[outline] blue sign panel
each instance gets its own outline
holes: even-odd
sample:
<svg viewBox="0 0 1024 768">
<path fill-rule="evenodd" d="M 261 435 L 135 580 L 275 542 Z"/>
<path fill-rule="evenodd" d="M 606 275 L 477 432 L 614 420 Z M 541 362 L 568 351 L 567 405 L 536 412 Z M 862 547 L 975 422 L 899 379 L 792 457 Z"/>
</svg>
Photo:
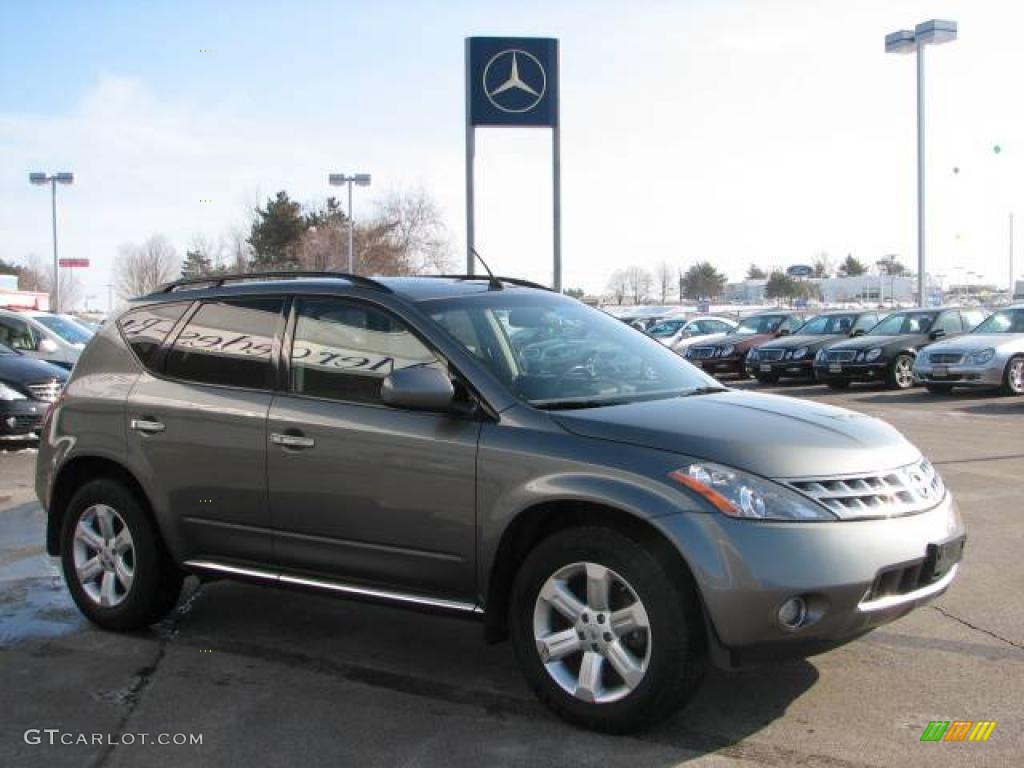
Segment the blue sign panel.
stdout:
<svg viewBox="0 0 1024 768">
<path fill-rule="evenodd" d="M 807 265 L 792 265 L 785 271 L 789 276 L 796 277 L 809 277 L 814 275 L 814 268 Z"/>
<path fill-rule="evenodd" d="M 558 122 L 558 40 L 548 38 L 507 38 L 475 37 L 467 39 L 467 104 L 470 125 L 523 126 L 556 126 Z"/>
</svg>

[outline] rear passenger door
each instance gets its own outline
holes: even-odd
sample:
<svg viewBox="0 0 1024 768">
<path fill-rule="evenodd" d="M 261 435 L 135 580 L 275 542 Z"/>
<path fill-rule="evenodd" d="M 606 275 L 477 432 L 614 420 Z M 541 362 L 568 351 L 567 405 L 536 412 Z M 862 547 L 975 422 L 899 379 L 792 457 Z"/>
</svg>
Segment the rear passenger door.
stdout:
<svg viewBox="0 0 1024 768">
<path fill-rule="evenodd" d="M 286 389 L 275 397 L 269 417 L 268 481 L 273 522 L 276 528 L 275 555 L 283 569 L 344 581 L 390 587 L 397 591 L 442 596 L 472 602 L 475 597 L 475 492 L 476 458 L 480 421 L 455 414 L 406 410 L 385 405 L 380 398 L 381 382 L 394 370 L 411 366 L 435 366 L 447 371 L 446 365 L 398 316 L 374 304 L 338 297 L 297 297 L 292 313 Z"/>
<path fill-rule="evenodd" d="M 139 378 L 129 398 L 127 413 L 127 441 L 131 464 L 141 473 L 159 513 L 170 517 L 164 531 L 174 538 L 189 559 L 266 565 L 272 563 L 272 538 L 266 494 L 266 419 L 272 396 L 274 349 L 283 332 L 285 299 L 277 296 L 210 300 L 196 305 L 178 323 L 166 317 L 139 317 L 134 329 L 121 330 L 148 369 Z M 170 322 L 174 325 L 169 346 L 155 346 L 144 327 L 149 323 Z"/>
</svg>

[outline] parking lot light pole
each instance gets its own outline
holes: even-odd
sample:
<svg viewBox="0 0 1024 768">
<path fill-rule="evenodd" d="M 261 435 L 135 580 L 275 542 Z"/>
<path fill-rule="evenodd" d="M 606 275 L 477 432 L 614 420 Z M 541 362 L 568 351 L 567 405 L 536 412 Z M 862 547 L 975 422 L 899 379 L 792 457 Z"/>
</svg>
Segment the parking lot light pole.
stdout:
<svg viewBox="0 0 1024 768">
<path fill-rule="evenodd" d="M 924 50 L 926 46 L 953 41 L 957 38 L 957 25 L 956 21 L 930 20 L 917 25 L 914 30 L 901 30 L 885 35 L 885 49 L 887 53 L 916 54 L 917 132 L 917 216 L 918 242 L 918 306 L 927 306 L 927 288 L 925 234 L 925 160 L 924 137 L 925 108 L 924 99 Z"/>
<path fill-rule="evenodd" d="M 347 184 L 348 188 L 348 273 L 354 273 L 353 227 L 352 196 L 352 188 L 353 184 L 360 186 L 369 186 L 371 182 L 371 175 L 364 173 L 350 175 L 331 173 L 329 177 L 329 184 L 333 186 L 341 186 Z"/>
<path fill-rule="evenodd" d="M 66 185 L 72 184 L 75 176 L 70 172 L 62 172 L 54 174 L 48 174 L 44 172 L 31 172 L 29 176 L 30 183 L 36 185 L 50 184 L 51 188 L 53 260 L 53 280 L 54 312 L 60 312 L 59 262 L 58 257 L 56 203 L 56 187 L 58 183 Z"/>
</svg>

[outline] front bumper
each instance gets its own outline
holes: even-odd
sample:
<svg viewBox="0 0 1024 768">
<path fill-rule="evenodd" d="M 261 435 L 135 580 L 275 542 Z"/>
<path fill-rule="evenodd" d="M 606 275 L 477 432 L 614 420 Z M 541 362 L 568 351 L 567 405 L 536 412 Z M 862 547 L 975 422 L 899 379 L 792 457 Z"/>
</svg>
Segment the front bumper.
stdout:
<svg viewBox="0 0 1024 768">
<path fill-rule="evenodd" d="M 889 360 L 880 360 L 869 363 L 854 363 L 850 362 L 834 363 L 814 362 L 813 367 L 816 378 L 821 381 L 835 380 L 869 382 L 878 381 L 885 381 L 889 364 Z"/>
<path fill-rule="evenodd" d="M 27 399 L 26 400 L 0 401 L 0 435 L 7 436 L 19 436 L 37 432 L 41 427 L 42 421 L 49 404 L 35 400 Z"/>
<path fill-rule="evenodd" d="M 767 362 L 757 361 L 746 361 L 746 372 L 751 376 L 768 376 L 782 378 L 809 378 L 814 376 L 813 358 L 798 360 L 787 360 Z"/>
<path fill-rule="evenodd" d="M 744 357 L 737 355 L 724 358 L 712 358 L 687 361 L 697 366 L 706 372 L 713 375 L 724 374 L 733 374 L 738 375 L 744 373 Z"/>
<path fill-rule="evenodd" d="M 659 519 L 659 524 L 682 549 L 696 581 L 708 617 L 715 661 L 721 666 L 738 667 L 770 659 L 807 656 L 830 650 L 900 617 L 945 591 L 956 578 L 958 566 L 952 565 L 929 581 L 929 562 L 936 545 L 960 541 L 967 531 L 948 492 L 941 503 L 927 512 L 897 518 L 811 523 L 758 522 L 708 514 L 701 521 L 688 514 Z M 807 620 L 795 629 L 785 628 L 778 619 L 780 606 L 792 597 L 802 597 L 808 606 Z"/>
<path fill-rule="evenodd" d="M 966 387 L 999 387 L 1002 383 L 1004 364 L 1001 360 L 996 364 L 990 363 L 983 365 L 960 364 L 952 365 L 935 365 L 918 360 L 913 370 L 915 381 L 919 383 L 947 384 Z"/>
</svg>

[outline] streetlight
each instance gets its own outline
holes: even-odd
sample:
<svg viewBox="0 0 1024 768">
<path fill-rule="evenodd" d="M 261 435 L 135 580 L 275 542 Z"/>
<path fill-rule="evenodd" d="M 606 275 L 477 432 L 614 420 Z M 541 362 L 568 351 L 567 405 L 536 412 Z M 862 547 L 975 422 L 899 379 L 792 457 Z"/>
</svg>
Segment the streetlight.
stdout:
<svg viewBox="0 0 1024 768">
<path fill-rule="evenodd" d="M 336 186 L 348 185 L 348 273 L 354 273 L 353 250 L 352 184 L 365 187 L 370 185 L 371 181 L 371 175 L 363 173 L 351 175 L 333 173 L 329 175 L 329 185 Z"/>
<path fill-rule="evenodd" d="M 890 53 L 908 54 L 916 52 L 917 128 L 917 181 L 918 233 L 918 304 L 923 307 L 927 305 L 925 253 L 925 175 L 924 122 L 925 117 L 924 100 L 924 47 L 930 44 L 939 44 L 952 41 L 957 38 L 957 25 L 955 21 L 931 20 L 917 25 L 914 30 L 901 30 L 885 35 L 885 52 Z"/>
<path fill-rule="evenodd" d="M 53 311 L 60 312 L 60 300 L 59 277 L 57 233 L 56 204 L 56 184 L 71 185 L 75 179 L 72 172 L 63 172 L 49 175 L 43 172 L 33 172 L 28 175 L 30 183 L 36 185 L 51 184 L 52 212 L 53 260 L 53 281 L 54 307 Z"/>
</svg>

